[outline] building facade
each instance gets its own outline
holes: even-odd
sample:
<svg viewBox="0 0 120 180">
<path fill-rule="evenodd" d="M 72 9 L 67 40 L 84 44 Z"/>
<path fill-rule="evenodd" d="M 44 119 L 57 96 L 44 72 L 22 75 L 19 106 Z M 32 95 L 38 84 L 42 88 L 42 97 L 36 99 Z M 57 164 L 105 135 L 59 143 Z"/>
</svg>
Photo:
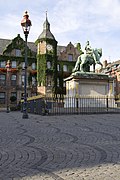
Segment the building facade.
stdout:
<svg viewBox="0 0 120 180">
<path fill-rule="evenodd" d="M 78 56 L 80 55 L 81 51 L 80 46 L 76 47 L 71 42 L 66 46 L 59 46 L 54 36 L 50 30 L 50 24 L 48 21 L 47 16 L 43 25 L 43 31 L 35 42 L 28 42 L 27 47 L 27 55 L 28 59 L 27 72 L 27 97 L 31 97 L 36 95 L 41 94 L 51 93 L 55 95 L 59 94 L 62 95 L 66 93 L 66 90 L 64 82 L 64 78 L 68 77 L 71 74 Z M 19 104 L 20 100 L 24 97 L 24 74 L 25 68 L 24 70 L 25 62 L 25 43 L 18 33 L 18 36 L 11 40 L 7 39 L 0 39 L 0 107 L 6 107 L 7 104 L 15 106 L 15 105 Z M 6 67 L 7 63 L 9 59 L 9 69 Z M 17 98 L 10 98 L 15 97 Z M 11 100 L 14 99 L 14 101 Z"/>
<path fill-rule="evenodd" d="M 120 60 L 110 63 L 106 62 L 108 61 L 106 59 L 103 63 L 103 68 L 99 71 L 108 75 L 109 75 L 109 76 L 114 78 L 114 82 L 113 80 L 114 86 L 113 84 L 114 90 L 114 95 L 118 96 L 119 94 L 120 96 Z"/>
</svg>

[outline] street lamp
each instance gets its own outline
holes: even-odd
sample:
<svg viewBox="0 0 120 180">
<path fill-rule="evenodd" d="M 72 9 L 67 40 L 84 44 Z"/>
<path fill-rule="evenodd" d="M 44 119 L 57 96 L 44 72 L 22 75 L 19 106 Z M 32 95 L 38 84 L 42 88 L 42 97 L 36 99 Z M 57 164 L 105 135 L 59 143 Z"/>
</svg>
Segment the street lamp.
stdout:
<svg viewBox="0 0 120 180">
<path fill-rule="evenodd" d="M 10 60 L 8 60 L 6 65 L 7 75 L 6 73 L 7 78 L 6 76 L 7 86 L 7 111 L 5 112 L 9 113 L 10 110 L 9 105 L 10 98 L 9 94 L 10 86 L 10 79 L 11 65 Z"/>
<path fill-rule="evenodd" d="M 28 118 L 27 107 L 27 38 L 30 30 L 31 24 L 32 26 L 30 19 L 29 21 L 29 16 L 27 11 L 26 11 L 21 22 L 21 25 L 23 29 L 23 31 L 25 35 L 25 68 L 24 83 L 24 99 L 23 110 L 23 114 L 22 118 L 28 119 L 26 118 Z"/>
</svg>

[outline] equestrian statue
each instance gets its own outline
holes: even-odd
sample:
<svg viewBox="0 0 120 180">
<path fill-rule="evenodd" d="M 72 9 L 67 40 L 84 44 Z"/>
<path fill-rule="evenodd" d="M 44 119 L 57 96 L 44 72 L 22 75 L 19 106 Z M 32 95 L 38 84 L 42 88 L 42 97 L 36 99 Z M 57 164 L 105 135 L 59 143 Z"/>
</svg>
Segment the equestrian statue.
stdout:
<svg viewBox="0 0 120 180">
<path fill-rule="evenodd" d="M 89 41 L 87 41 L 85 48 L 85 52 L 79 56 L 78 57 L 74 68 L 72 72 L 74 73 L 79 71 L 80 72 L 90 72 L 90 66 L 93 65 L 93 72 L 95 72 L 95 65 L 97 64 L 101 65 L 101 67 L 103 66 L 101 62 L 100 63 L 100 59 L 102 55 L 102 51 L 101 47 L 100 49 L 94 48 L 96 49 L 92 49 L 89 43 Z"/>
</svg>

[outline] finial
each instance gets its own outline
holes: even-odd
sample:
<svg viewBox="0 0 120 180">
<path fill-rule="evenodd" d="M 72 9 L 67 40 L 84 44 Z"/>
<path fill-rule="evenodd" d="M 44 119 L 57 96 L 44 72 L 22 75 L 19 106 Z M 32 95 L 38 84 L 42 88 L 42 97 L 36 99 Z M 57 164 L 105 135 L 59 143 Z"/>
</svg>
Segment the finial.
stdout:
<svg viewBox="0 0 120 180">
<path fill-rule="evenodd" d="M 47 9 L 46 11 L 46 20 L 47 18 Z"/>
</svg>

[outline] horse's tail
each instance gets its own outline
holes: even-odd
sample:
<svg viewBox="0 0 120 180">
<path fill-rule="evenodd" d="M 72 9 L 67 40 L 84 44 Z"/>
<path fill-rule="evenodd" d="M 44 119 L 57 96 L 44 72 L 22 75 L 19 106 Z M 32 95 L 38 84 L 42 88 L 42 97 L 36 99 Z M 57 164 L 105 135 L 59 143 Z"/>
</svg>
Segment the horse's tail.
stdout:
<svg viewBox="0 0 120 180">
<path fill-rule="evenodd" d="M 100 58 L 102 55 L 102 48 L 97 49 L 96 47 L 93 52 L 94 56 L 95 64 L 100 64 L 102 67 L 102 63 L 100 62 Z"/>
<path fill-rule="evenodd" d="M 81 60 L 81 56 L 82 55 L 78 56 L 74 69 L 71 71 L 74 72 L 81 70 L 80 69 Z"/>
</svg>

